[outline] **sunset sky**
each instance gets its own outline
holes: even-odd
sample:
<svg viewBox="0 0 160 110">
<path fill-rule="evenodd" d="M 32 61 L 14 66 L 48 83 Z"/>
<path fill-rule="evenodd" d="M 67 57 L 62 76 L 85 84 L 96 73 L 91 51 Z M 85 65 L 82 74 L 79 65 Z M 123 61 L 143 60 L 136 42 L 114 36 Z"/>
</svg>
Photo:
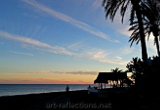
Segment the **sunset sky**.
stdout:
<svg viewBox="0 0 160 110">
<path fill-rule="evenodd" d="M 102 4 L 102 0 L 1 0 L 0 7 L 0 77 L 0 84 L 66 84 L 74 83 L 78 84 L 93 83 L 93 82 L 97 76 L 98 72 L 106 72 L 117 67 L 126 71 L 126 64 L 134 57 L 141 57 L 140 44 L 136 45 L 134 44 L 130 49 L 130 43 L 128 43 L 130 32 L 126 31 L 129 29 L 128 23 L 129 15 L 129 10 L 127 10 L 126 16 L 123 24 L 122 25 L 119 13 L 116 16 L 114 22 L 112 22 L 108 19 L 105 18 L 105 13 Z M 151 38 L 147 43 L 149 57 L 157 54 Z"/>
</svg>

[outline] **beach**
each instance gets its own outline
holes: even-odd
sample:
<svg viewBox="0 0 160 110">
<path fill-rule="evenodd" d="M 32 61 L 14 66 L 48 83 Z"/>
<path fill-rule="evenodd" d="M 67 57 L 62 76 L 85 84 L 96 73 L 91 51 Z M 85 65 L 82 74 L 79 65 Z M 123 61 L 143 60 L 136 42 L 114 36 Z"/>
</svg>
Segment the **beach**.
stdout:
<svg viewBox="0 0 160 110">
<path fill-rule="evenodd" d="M 86 110 L 84 109 L 91 110 L 104 110 L 102 109 L 109 110 L 149 110 L 152 108 L 154 108 L 154 110 L 158 110 L 159 109 L 158 106 L 159 106 L 157 102 L 150 99 L 137 97 L 136 96 L 132 97 L 128 97 L 130 96 L 126 94 L 112 95 L 107 97 L 98 95 L 96 94 L 88 94 L 88 91 L 86 90 L 79 90 L 79 91 L 59 92 L 46 93 L 34 94 L 22 95 L 10 96 L 0 97 L 0 109 L 3 110 L 9 110 L 13 109 L 18 110 L 71 110 L 75 109 Z"/>
<path fill-rule="evenodd" d="M 111 104 L 106 100 L 104 99 L 100 101 L 101 100 L 96 100 L 98 96 L 96 95 L 89 95 L 87 92 L 87 90 L 81 90 L 79 91 L 59 92 L 47 93 L 36 94 L 22 95 L 10 96 L 0 97 L 0 109 L 3 110 L 15 109 L 18 110 L 38 110 L 61 109 L 95 109 L 93 108 L 98 109 L 102 108 L 103 109 L 110 108 Z"/>
</svg>

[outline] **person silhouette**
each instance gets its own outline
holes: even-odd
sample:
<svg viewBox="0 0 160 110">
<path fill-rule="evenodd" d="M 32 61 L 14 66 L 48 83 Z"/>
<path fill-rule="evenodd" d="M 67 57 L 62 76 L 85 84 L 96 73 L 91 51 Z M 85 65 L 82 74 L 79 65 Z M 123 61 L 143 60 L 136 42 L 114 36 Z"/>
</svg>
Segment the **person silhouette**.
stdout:
<svg viewBox="0 0 160 110">
<path fill-rule="evenodd" d="M 66 88 L 66 92 L 70 91 L 69 90 L 69 86 L 67 84 Z"/>
</svg>

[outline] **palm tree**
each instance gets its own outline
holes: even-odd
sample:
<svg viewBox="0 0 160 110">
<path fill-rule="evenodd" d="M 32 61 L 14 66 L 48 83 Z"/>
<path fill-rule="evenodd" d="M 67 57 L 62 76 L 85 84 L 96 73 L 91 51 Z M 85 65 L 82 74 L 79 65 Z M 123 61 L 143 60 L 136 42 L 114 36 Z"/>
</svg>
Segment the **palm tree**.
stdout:
<svg viewBox="0 0 160 110">
<path fill-rule="evenodd" d="M 158 6 L 156 1 L 154 1 L 148 0 L 148 1 L 141 4 L 141 11 L 143 15 L 143 22 L 144 30 L 144 34 L 150 36 L 151 32 L 152 32 L 155 38 L 155 40 L 154 38 L 157 50 L 158 55 L 160 56 L 159 44 L 158 39 L 159 34 L 160 30 L 159 26 L 160 24 L 160 7 Z M 138 25 L 139 26 L 137 21 L 133 21 L 135 22 L 132 22 L 131 27 L 129 30 L 129 31 L 133 31 L 130 37 L 129 42 L 131 42 L 131 47 L 134 41 L 135 42 L 136 40 L 137 44 L 138 44 L 140 40 L 140 34 L 139 29 Z"/>
<path fill-rule="evenodd" d="M 141 0 L 103 0 L 103 5 L 106 12 L 106 19 L 109 16 L 112 21 L 113 21 L 114 18 L 116 13 L 120 7 L 120 13 L 122 17 L 122 22 L 123 24 L 123 19 L 127 8 L 130 4 L 132 6 L 131 10 L 130 21 L 133 22 L 135 17 L 135 15 L 136 15 L 139 27 L 140 37 L 142 52 L 142 57 L 144 61 L 148 58 L 147 50 L 146 45 L 144 31 L 143 25 L 142 18 L 140 10 L 140 6 L 139 4 L 143 1 Z"/>
<path fill-rule="evenodd" d="M 111 70 L 113 73 L 114 74 L 117 76 L 115 80 L 116 82 L 116 86 L 118 86 L 118 80 L 119 82 L 118 75 L 119 74 L 123 71 L 121 70 L 120 69 L 116 67 L 115 69 L 111 69 Z M 120 84 L 122 81 L 123 80 L 120 80 Z"/>
<path fill-rule="evenodd" d="M 132 72 L 132 74 L 131 78 L 136 80 L 135 81 L 136 86 L 140 86 L 141 82 L 142 82 L 142 78 L 144 71 L 144 64 L 141 60 L 141 58 L 140 60 L 137 56 L 136 58 L 133 58 L 132 61 L 129 62 L 126 67 L 128 70 L 128 72 Z"/>
<path fill-rule="evenodd" d="M 148 25 L 149 28 L 148 32 L 149 36 L 151 32 L 153 33 L 155 40 L 154 38 L 156 46 L 157 50 L 157 53 L 160 58 L 160 54 L 159 45 L 158 38 L 160 30 L 160 26 L 159 28 L 160 22 L 160 5 L 158 5 L 158 3 L 156 1 L 152 0 L 148 0 L 148 2 L 143 3 L 142 6 L 142 12 L 146 17 L 148 20 L 148 24 L 149 26 Z"/>
</svg>

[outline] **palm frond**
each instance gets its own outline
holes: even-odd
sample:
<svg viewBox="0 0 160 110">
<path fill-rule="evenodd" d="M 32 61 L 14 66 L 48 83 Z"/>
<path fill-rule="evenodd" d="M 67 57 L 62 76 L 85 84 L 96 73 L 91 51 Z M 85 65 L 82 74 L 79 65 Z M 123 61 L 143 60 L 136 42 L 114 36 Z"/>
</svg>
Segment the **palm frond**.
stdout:
<svg viewBox="0 0 160 110">
<path fill-rule="evenodd" d="M 104 7 L 106 13 L 105 17 L 106 16 L 107 19 L 108 17 L 113 21 L 115 16 L 119 9 L 120 9 L 120 13 L 122 17 L 122 21 L 121 19 L 122 23 L 123 23 L 124 16 L 128 5 L 129 5 L 130 0 L 103 0 L 102 6 Z"/>
</svg>

